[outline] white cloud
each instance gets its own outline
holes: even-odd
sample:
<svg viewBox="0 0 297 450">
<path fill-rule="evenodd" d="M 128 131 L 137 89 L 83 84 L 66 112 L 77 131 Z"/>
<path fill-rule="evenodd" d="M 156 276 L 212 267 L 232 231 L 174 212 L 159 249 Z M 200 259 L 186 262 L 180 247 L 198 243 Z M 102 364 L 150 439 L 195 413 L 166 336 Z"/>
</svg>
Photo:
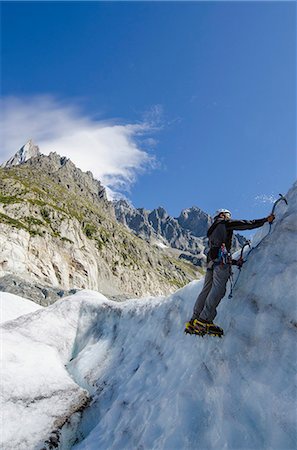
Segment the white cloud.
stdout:
<svg viewBox="0 0 297 450">
<path fill-rule="evenodd" d="M 49 96 L 41 96 L 28 99 L 22 99 L 9 97 L 2 100 L 2 112 L 0 118 L 1 145 L 0 152 L 0 161 L 2 162 L 6 160 L 31 138 L 39 146 L 42 153 L 47 154 L 53 150 L 62 156 L 67 156 L 80 168 L 84 171 L 90 170 L 109 190 L 128 190 L 135 180 L 138 174 L 155 166 L 156 162 L 154 157 L 143 146 L 153 147 L 154 140 L 150 141 L 148 135 L 159 128 L 160 116 L 162 112 L 160 106 L 153 107 L 151 112 L 143 122 L 134 124 L 119 124 L 114 121 L 105 121 L 95 120 L 82 113 L 76 106 L 63 103 Z"/>
</svg>

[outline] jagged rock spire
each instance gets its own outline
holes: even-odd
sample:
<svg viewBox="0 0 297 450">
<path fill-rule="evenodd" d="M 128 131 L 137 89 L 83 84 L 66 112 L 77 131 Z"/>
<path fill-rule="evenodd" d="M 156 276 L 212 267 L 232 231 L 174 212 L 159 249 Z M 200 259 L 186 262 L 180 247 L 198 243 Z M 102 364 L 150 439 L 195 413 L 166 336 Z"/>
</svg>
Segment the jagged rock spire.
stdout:
<svg viewBox="0 0 297 450">
<path fill-rule="evenodd" d="M 29 159 L 41 155 L 39 148 L 37 145 L 36 146 L 31 138 L 23 147 L 21 147 L 19 151 L 6 162 L 1 165 L 1 167 L 6 168 L 22 164 L 28 160 Z"/>
</svg>

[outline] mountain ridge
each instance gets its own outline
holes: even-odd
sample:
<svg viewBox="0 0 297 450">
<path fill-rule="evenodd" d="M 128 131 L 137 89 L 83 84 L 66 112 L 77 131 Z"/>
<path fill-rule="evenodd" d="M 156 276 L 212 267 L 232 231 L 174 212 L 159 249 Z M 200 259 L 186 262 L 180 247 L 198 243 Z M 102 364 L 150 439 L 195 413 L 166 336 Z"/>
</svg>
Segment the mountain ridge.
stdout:
<svg viewBox="0 0 297 450">
<path fill-rule="evenodd" d="M 118 221 L 133 231 L 138 236 L 154 244 L 167 246 L 181 251 L 179 258 L 187 259 L 196 265 L 204 268 L 206 264 L 206 254 L 208 246 L 207 231 L 212 221 L 212 217 L 196 206 L 189 208 L 183 209 L 177 218 L 170 216 L 164 207 L 160 206 L 154 210 L 150 210 L 143 208 L 135 208 L 131 203 L 124 199 L 113 201 L 116 217 Z M 236 233 L 233 237 L 232 253 L 236 251 L 246 242 L 244 237 Z"/>
<path fill-rule="evenodd" d="M 159 293 L 170 292 L 200 275 L 198 270 L 192 265 L 180 260 L 173 255 L 168 256 L 158 247 L 151 246 L 144 240 L 136 236 L 116 221 L 112 203 L 107 200 L 105 189 L 98 180 L 95 180 L 91 172 L 84 173 L 67 158 L 52 152 L 48 156 L 39 154 L 19 164 L 0 168 L 0 255 L 0 277 L 10 274 L 20 276 L 29 282 L 51 286 L 63 290 L 89 288 L 101 291 L 110 296 L 123 295 L 138 296 L 150 293 Z"/>
</svg>

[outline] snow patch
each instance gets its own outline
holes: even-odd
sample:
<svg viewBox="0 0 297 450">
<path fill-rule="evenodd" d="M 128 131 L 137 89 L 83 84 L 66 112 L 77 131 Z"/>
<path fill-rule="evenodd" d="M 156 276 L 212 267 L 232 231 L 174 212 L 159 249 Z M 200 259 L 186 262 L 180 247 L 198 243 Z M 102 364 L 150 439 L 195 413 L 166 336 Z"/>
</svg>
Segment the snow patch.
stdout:
<svg viewBox="0 0 297 450">
<path fill-rule="evenodd" d="M 154 244 L 163 249 L 167 248 L 169 247 L 162 242 L 160 241 L 158 241 Z"/>
<path fill-rule="evenodd" d="M 30 313 L 42 308 L 43 307 L 39 305 L 30 300 L 21 297 L 16 295 L 4 292 L 0 292 L 0 323 L 18 318 L 19 316 Z"/>
</svg>

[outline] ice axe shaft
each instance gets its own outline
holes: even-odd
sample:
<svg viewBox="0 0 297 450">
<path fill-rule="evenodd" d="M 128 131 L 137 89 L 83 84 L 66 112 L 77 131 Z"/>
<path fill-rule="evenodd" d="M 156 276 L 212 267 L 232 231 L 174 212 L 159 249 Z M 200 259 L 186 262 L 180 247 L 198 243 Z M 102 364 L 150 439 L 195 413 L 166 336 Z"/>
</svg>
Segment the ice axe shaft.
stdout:
<svg viewBox="0 0 297 450">
<path fill-rule="evenodd" d="M 249 240 L 242 246 L 240 255 L 240 259 L 243 259 L 243 255 L 244 249 L 247 245 L 248 246 L 251 248 L 251 241 Z"/>
</svg>

